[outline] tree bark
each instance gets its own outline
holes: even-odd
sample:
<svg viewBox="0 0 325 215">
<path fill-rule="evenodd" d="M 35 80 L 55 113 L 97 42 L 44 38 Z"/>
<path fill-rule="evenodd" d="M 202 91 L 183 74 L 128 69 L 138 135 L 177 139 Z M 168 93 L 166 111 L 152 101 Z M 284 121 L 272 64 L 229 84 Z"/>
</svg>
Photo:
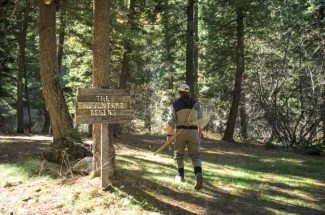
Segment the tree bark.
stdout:
<svg viewBox="0 0 325 215">
<path fill-rule="evenodd" d="M 169 90 L 170 88 L 170 92 L 173 92 L 173 94 L 169 96 L 173 98 L 174 90 L 174 81 L 175 69 L 173 63 L 174 65 L 174 59 L 173 54 L 171 48 L 172 48 L 172 44 L 170 24 L 169 1 L 168 3 L 169 0 L 165 0 L 164 3 L 164 11 L 162 14 L 162 22 L 164 30 L 164 43 L 166 51 L 166 55 L 167 69 L 169 74 L 166 78 L 165 81 L 166 87 L 167 85 Z"/>
<path fill-rule="evenodd" d="M 195 97 L 194 92 L 194 7 L 195 1 L 193 0 L 188 0 L 187 11 L 187 37 L 186 56 L 186 83 L 189 85 L 190 89 L 190 94 L 194 97 Z"/>
<path fill-rule="evenodd" d="M 29 96 L 28 87 L 27 74 L 27 70 L 25 69 L 24 75 L 25 85 L 25 89 L 26 101 L 28 116 L 28 129 L 30 134 L 31 132 L 31 127 L 33 126 L 32 123 L 31 113 L 30 104 Z M 25 68 L 26 68 L 25 64 L 24 67 Z"/>
<path fill-rule="evenodd" d="M 24 108 L 23 99 L 23 79 L 25 70 L 24 65 L 25 67 L 25 52 L 26 42 L 28 23 L 28 19 L 30 6 L 28 1 L 26 1 L 25 11 L 24 16 L 22 31 L 20 36 L 19 51 L 18 63 L 17 92 L 17 119 L 18 117 L 17 133 L 24 133 L 24 121 L 23 106 Z"/>
<path fill-rule="evenodd" d="M 93 135 L 93 126 L 94 125 L 90 124 L 88 126 L 88 132 L 87 137 L 92 137 Z"/>
<path fill-rule="evenodd" d="M 198 98 L 199 94 L 198 81 L 198 72 L 199 68 L 198 61 L 199 50 L 198 46 L 199 40 L 198 23 L 198 14 L 199 10 L 197 2 L 194 7 L 194 33 L 195 37 L 194 54 L 194 78 L 193 76 L 194 80 L 193 82 L 194 88 L 194 97 Z"/>
<path fill-rule="evenodd" d="M 43 0 L 39 0 L 40 14 L 39 22 L 40 28 L 39 32 L 40 44 L 40 74 L 41 80 L 42 92 L 47 108 L 49 112 L 50 119 L 53 132 L 53 143 L 63 143 L 65 139 L 66 132 L 72 127 L 72 120 L 68 111 L 68 107 L 67 107 L 61 86 L 59 76 L 58 62 L 56 48 L 56 6 L 53 0 L 50 4 L 45 4 Z"/>
<path fill-rule="evenodd" d="M 132 50 L 131 45 L 131 39 L 128 35 L 126 39 L 124 42 L 124 51 L 122 63 L 122 68 L 121 70 L 119 88 L 121 89 L 125 89 L 126 87 L 127 78 L 128 78 L 130 70 L 129 65 L 130 59 L 129 55 L 130 55 Z M 132 32 L 134 30 L 134 26 L 135 6 L 135 0 L 130 0 L 129 10 L 128 19 L 128 23 Z"/>
<path fill-rule="evenodd" d="M 244 141 L 248 139 L 248 116 L 246 108 L 246 97 L 245 88 L 242 88 L 242 91 L 241 100 L 239 108 L 240 117 L 240 121 L 241 129 L 240 127 L 241 139 Z"/>
<path fill-rule="evenodd" d="M 42 130 L 42 133 L 50 134 L 50 120 L 49 113 L 45 108 L 43 111 L 44 118 L 44 122 Z"/>
<path fill-rule="evenodd" d="M 109 0 L 94 0 L 94 27 L 93 50 L 93 74 L 92 76 L 93 86 L 96 87 L 108 88 L 110 83 L 109 82 L 110 78 L 109 63 L 109 31 L 110 29 L 109 24 L 110 2 Z M 100 125 L 98 124 L 94 124 L 93 140 L 93 144 L 94 164 L 95 175 L 99 175 L 100 171 L 100 160 L 101 152 L 100 148 L 101 144 Z M 115 152 L 113 143 L 112 132 L 112 125 L 108 125 L 109 159 L 108 165 L 109 171 L 109 176 L 110 180 L 116 173 L 115 158 Z"/>
<path fill-rule="evenodd" d="M 223 137 L 222 140 L 227 141 L 234 142 L 234 139 L 233 139 L 236 122 L 238 109 L 240 102 L 241 98 L 242 90 L 243 75 L 245 70 L 244 53 L 244 15 L 242 6 L 239 6 L 236 11 L 237 15 L 236 24 L 237 22 L 237 36 L 236 59 L 236 71 L 235 84 L 233 94 L 233 98 L 231 107 L 227 123 L 227 126 Z"/>
<path fill-rule="evenodd" d="M 324 36 L 324 8 L 325 10 L 324 2 L 325 1 L 321 0 L 320 4 L 319 13 L 319 31 L 321 42 L 321 48 L 323 61 L 321 68 L 321 72 L 323 77 L 322 86 L 322 92 L 321 99 L 322 97 L 321 107 L 323 120 L 322 121 L 322 142 L 325 146 L 325 83 L 325 67 L 324 63 L 325 55 L 325 39 L 323 38 Z"/>
<path fill-rule="evenodd" d="M 65 34 L 65 28 L 66 24 L 65 17 L 65 11 L 64 7 L 60 7 L 60 20 L 59 37 L 58 54 L 58 64 L 59 72 L 60 74 L 62 64 L 63 54 L 63 49 Z"/>
<path fill-rule="evenodd" d="M 70 134 L 68 131 L 73 128 L 72 120 L 67 107 L 60 82 L 59 76 L 58 61 L 56 47 L 57 47 L 56 40 L 56 6 L 54 1 L 50 1 L 40 0 L 39 3 L 40 12 L 39 23 L 40 57 L 40 73 L 42 92 L 47 109 L 49 113 L 52 131 L 53 133 L 53 144 L 51 144 L 50 149 L 44 154 L 45 158 L 49 161 L 67 165 L 72 161 L 86 157 L 92 154 L 85 148 L 74 144 L 65 137 Z"/>
</svg>

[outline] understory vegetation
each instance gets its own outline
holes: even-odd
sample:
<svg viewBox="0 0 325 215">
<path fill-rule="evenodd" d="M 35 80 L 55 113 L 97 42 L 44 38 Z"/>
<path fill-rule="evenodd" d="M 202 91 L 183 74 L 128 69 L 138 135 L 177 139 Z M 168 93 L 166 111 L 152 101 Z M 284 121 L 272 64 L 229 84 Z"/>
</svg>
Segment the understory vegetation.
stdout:
<svg viewBox="0 0 325 215">
<path fill-rule="evenodd" d="M 323 214 L 325 210 L 325 174 L 324 169 L 325 161 L 323 157 L 313 157 L 276 149 L 265 149 L 260 145 L 245 144 L 241 145 L 208 139 L 204 140 L 202 144 L 202 152 L 204 176 L 204 189 L 199 192 L 194 190 L 194 176 L 192 167 L 189 159 L 185 162 L 185 183 L 174 183 L 175 169 L 171 151 L 166 150 L 161 154 L 154 157 L 153 153 L 163 140 L 160 136 L 140 135 L 142 136 L 127 136 L 116 139 L 116 147 L 118 174 L 111 187 L 106 190 L 99 189 L 99 178 L 75 175 L 67 177 L 67 171 L 59 165 L 47 162 L 27 153 L 17 160 L 14 159 L 5 164 L 0 164 L 1 192 L 0 214 L 16 213 L 27 214 L 71 213 L 84 214 L 247 214 Z M 17 140 L 7 135 L 5 144 L 18 144 Z M 31 151 L 37 146 L 34 139 L 28 143 Z"/>
</svg>

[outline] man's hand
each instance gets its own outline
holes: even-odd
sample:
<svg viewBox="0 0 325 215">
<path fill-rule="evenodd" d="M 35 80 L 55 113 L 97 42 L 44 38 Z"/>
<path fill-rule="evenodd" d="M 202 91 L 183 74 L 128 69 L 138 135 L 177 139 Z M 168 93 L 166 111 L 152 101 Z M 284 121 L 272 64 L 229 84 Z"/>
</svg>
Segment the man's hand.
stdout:
<svg viewBox="0 0 325 215">
<path fill-rule="evenodd" d="M 166 140 L 166 141 L 170 140 L 173 136 L 172 134 L 168 134 Z M 170 144 L 170 145 L 173 144 L 174 144 L 174 139 Z"/>
<path fill-rule="evenodd" d="M 201 128 L 199 126 L 199 133 L 200 141 L 202 141 L 203 137 L 203 133 Z"/>
<path fill-rule="evenodd" d="M 173 137 L 173 132 L 174 128 L 170 125 L 168 125 L 167 128 L 167 136 L 166 141 Z M 171 141 L 173 142 L 169 145 L 174 144 L 174 141 Z"/>
<path fill-rule="evenodd" d="M 169 151 L 172 151 L 173 149 L 174 143 L 174 139 L 169 145 L 168 149 L 169 147 Z M 173 135 L 169 135 L 168 133 L 166 140 L 167 141 L 172 138 Z"/>
</svg>

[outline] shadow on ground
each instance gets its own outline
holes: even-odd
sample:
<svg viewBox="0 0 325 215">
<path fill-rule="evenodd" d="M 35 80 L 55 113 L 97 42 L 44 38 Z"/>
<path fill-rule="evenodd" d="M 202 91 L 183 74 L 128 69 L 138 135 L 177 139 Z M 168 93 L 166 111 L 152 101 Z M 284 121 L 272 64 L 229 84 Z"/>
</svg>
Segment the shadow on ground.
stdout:
<svg viewBox="0 0 325 215">
<path fill-rule="evenodd" d="M 3 163 L 13 162 L 17 160 L 26 159 L 39 155 L 46 150 L 51 142 L 51 138 L 47 136 L 41 137 L 34 139 L 29 136 L 24 135 L 18 136 L 19 135 L 14 135 L 12 136 L 1 136 L 0 139 L 0 164 Z"/>
<path fill-rule="evenodd" d="M 263 174 L 270 174 L 290 178 L 296 178 L 300 180 L 317 180 L 319 184 L 300 187 L 286 183 L 280 183 L 269 180 L 268 181 L 234 176 L 230 177 L 216 174 L 210 171 L 206 171 L 205 187 L 197 194 L 180 190 L 172 190 L 166 186 L 161 188 L 162 185 L 147 180 L 143 177 L 147 174 L 145 170 L 131 171 L 123 173 L 129 177 L 131 177 L 140 182 L 147 185 L 146 189 L 142 189 L 138 187 L 133 188 L 138 195 L 139 201 L 146 199 L 163 213 L 166 213 L 166 208 L 172 214 L 191 214 L 191 213 L 202 214 L 275 214 L 275 211 L 286 214 L 291 213 L 320 215 L 325 214 L 325 174 L 324 169 L 320 169 L 318 165 L 325 166 L 325 161 L 324 157 L 315 158 L 291 152 L 281 151 L 281 149 L 266 150 L 262 146 L 258 145 L 230 143 L 213 140 L 204 140 L 202 144 L 202 154 L 204 162 L 217 168 L 229 167 L 241 169 L 242 171 Z M 124 137 L 119 140 L 123 145 L 130 149 L 147 151 L 149 153 L 153 153 L 164 142 L 164 137 L 154 137 L 145 135 L 141 136 Z M 262 186 L 267 188 L 252 190 L 243 190 L 241 194 L 233 194 L 222 189 L 222 187 L 218 187 L 218 180 L 225 182 L 229 180 L 229 183 L 243 184 L 247 187 L 257 188 Z M 135 158 L 139 162 L 148 162 L 160 168 L 167 168 L 173 171 L 175 167 L 174 166 L 152 160 Z M 169 202 L 185 202 L 189 205 L 200 209 L 198 210 L 186 210 Z M 291 204 L 281 201 L 281 199 L 297 199 L 305 204 Z M 301 197 L 291 194 L 298 190 L 305 193 L 309 197 Z M 172 153 L 166 149 L 161 154 L 172 157 Z M 264 192 L 275 198 L 267 198 L 263 197 Z M 312 208 L 307 204 L 319 205 L 318 209 Z M 164 202 L 158 197 L 163 195 Z M 128 190 L 131 196 L 134 190 Z M 132 160 L 132 155 L 127 158 Z"/>
<path fill-rule="evenodd" d="M 167 178 L 172 177 L 176 169 L 172 164 L 136 156 L 136 152 L 150 154 L 157 150 L 164 141 L 164 137 L 144 135 L 131 135 L 116 139 L 117 163 L 122 162 L 126 163 L 126 168 L 119 169 L 118 175 L 113 184 L 115 192 L 125 193 L 126 196 L 133 196 L 133 201 L 147 211 L 154 211 L 164 214 L 261 214 L 303 214 L 318 215 L 325 214 L 325 176 L 324 171 L 325 161 L 323 157 L 315 158 L 278 150 L 266 150 L 260 146 L 244 144 L 236 144 L 212 140 L 204 140 L 202 144 L 202 153 L 204 165 L 211 167 L 205 171 L 205 187 L 197 193 L 193 188 L 193 184 L 187 181 L 181 186 L 169 185 L 166 181 L 150 180 L 150 173 L 143 166 L 148 165 L 164 170 L 161 176 Z M 19 160 L 32 157 L 44 151 L 49 144 L 50 140 L 32 140 L 28 138 L 20 140 L 14 139 L 8 140 L 0 139 L 0 164 L 4 162 L 11 163 L 24 168 L 26 164 L 19 162 Z M 247 178 L 235 175 L 217 174 L 214 170 L 222 170 L 230 168 L 240 170 L 246 173 L 253 173 L 261 175 L 272 175 L 306 181 L 305 185 L 299 187 L 293 184 L 270 180 L 262 180 L 258 178 Z M 226 184 L 233 185 L 242 185 L 241 193 L 234 193 L 224 188 Z M 134 154 L 118 154 L 123 146 L 128 150 L 134 150 Z M 290 204 L 281 199 L 296 199 L 304 204 Z M 166 149 L 162 152 L 162 157 L 172 159 L 172 153 Z M 136 170 L 127 169 L 127 165 L 139 165 Z M 293 193 L 297 191 L 303 192 L 306 196 L 298 196 Z M 317 180 L 318 184 L 307 183 L 309 180 Z M 25 170 L 34 173 L 33 167 Z M 265 198 L 265 192 L 273 198 Z M 313 207 L 309 205 L 318 205 L 318 207 Z"/>
</svg>

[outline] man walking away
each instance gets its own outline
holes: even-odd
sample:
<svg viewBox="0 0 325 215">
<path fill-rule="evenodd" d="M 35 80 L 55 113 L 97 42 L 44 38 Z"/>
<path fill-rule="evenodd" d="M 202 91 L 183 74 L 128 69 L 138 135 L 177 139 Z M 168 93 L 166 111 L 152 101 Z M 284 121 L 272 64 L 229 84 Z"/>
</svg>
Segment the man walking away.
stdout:
<svg viewBox="0 0 325 215">
<path fill-rule="evenodd" d="M 196 120 L 200 118 L 200 107 L 195 99 L 191 98 L 189 94 L 190 89 L 187 84 L 179 84 L 178 90 L 179 98 L 171 104 L 169 111 L 167 125 L 168 123 L 167 134 L 167 139 L 170 139 L 173 135 L 174 128 L 176 127 L 176 130 L 183 129 L 185 130 L 177 136 L 175 145 L 174 158 L 176 160 L 177 172 L 175 179 L 180 182 L 184 181 L 184 160 L 185 148 L 187 147 L 189 156 L 190 156 L 194 168 L 195 180 L 195 189 L 197 190 L 201 189 L 203 184 L 202 169 L 200 154 L 200 140 L 202 137 L 202 129 L 197 126 L 188 126 L 188 122 Z"/>
</svg>

